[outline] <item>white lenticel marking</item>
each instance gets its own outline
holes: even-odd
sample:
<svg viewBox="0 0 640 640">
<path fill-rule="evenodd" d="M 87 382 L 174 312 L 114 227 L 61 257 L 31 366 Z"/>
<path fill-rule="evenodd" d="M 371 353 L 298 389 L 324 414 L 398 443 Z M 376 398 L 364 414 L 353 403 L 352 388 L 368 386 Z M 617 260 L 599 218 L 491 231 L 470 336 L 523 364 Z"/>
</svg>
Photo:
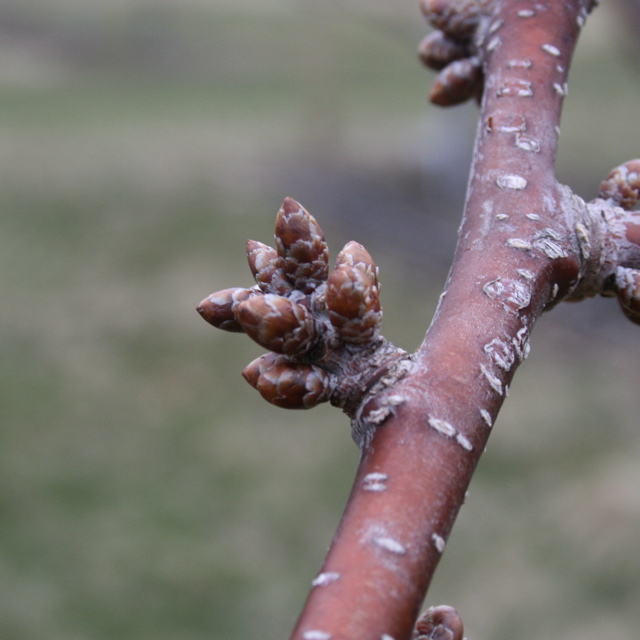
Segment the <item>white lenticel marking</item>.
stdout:
<svg viewBox="0 0 640 640">
<path fill-rule="evenodd" d="M 454 436 L 457 430 L 448 422 L 444 420 L 432 417 L 431 416 L 428 420 L 430 426 L 440 433 L 449 438 Z"/>
<path fill-rule="evenodd" d="M 304 640 L 330 640 L 331 636 L 330 633 L 318 630 L 311 630 L 303 633 Z"/>
<path fill-rule="evenodd" d="M 380 547 L 388 551 L 397 555 L 404 555 L 406 552 L 406 547 L 396 540 L 390 537 L 383 536 L 379 536 L 374 538 L 374 543 Z"/>
<path fill-rule="evenodd" d="M 548 53 L 556 57 L 558 57 L 562 54 L 558 48 L 551 44 L 544 44 L 540 47 Z"/>
<path fill-rule="evenodd" d="M 364 490 L 374 492 L 384 492 L 387 488 L 386 482 L 388 478 L 387 474 L 379 472 L 374 472 L 367 474 L 363 479 L 362 484 Z"/>
<path fill-rule="evenodd" d="M 501 396 L 503 392 L 503 387 L 502 383 L 499 378 L 492 374 L 484 365 L 480 365 L 481 372 L 485 377 L 489 383 L 492 388 Z"/>
<path fill-rule="evenodd" d="M 446 546 L 446 542 L 443 537 L 433 532 L 431 538 L 437 551 L 442 554 L 444 551 Z"/>
<path fill-rule="evenodd" d="M 494 36 L 490 41 L 488 45 L 487 46 L 487 51 L 491 51 L 497 48 L 501 43 L 501 38 L 498 36 Z"/>
<path fill-rule="evenodd" d="M 535 241 L 534 246 L 545 254 L 545 255 L 551 259 L 556 259 L 568 257 L 567 253 L 561 245 L 548 238 L 543 238 Z"/>
<path fill-rule="evenodd" d="M 392 412 L 389 407 L 382 407 L 378 409 L 372 410 L 367 414 L 366 419 L 370 423 L 378 425 L 385 421 L 387 418 L 391 416 Z"/>
<path fill-rule="evenodd" d="M 456 440 L 462 447 L 468 451 L 472 451 L 473 447 L 471 443 L 463 434 L 459 433 L 456 436 Z"/>
<path fill-rule="evenodd" d="M 531 137 L 521 134 L 517 134 L 515 141 L 515 146 L 522 150 L 536 153 L 540 151 L 540 145 L 537 140 Z"/>
<path fill-rule="evenodd" d="M 480 413 L 487 426 L 491 428 L 493 425 L 490 413 L 485 409 L 480 409 Z"/>
<path fill-rule="evenodd" d="M 498 177 L 496 181 L 499 187 L 508 189 L 517 190 L 521 190 L 525 188 L 528 184 L 527 180 L 523 177 L 518 175 L 512 174 L 506 174 Z"/>
<path fill-rule="evenodd" d="M 514 60 L 510 60 L 507 64 L 508 67 L 513 69 L 516 68 L 527 69 L 531 67 L 533 63 L 529 60 L 523 59 L 516 59 Z"/>
<path fill-rule="evenodd" d="M 326 586 L 340 579 L 340 574 L 336 572 L 324 572 L 319 574 L 312 582 L 312 587 L 321 586 Z"/>
</svg>

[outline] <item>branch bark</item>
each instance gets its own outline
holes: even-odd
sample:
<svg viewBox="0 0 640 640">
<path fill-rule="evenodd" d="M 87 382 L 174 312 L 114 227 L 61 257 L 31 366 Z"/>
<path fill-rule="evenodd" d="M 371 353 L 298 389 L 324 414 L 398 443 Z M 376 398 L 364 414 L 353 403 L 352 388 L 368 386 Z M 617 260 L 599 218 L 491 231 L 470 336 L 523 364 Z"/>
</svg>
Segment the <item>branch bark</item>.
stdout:
<svg viewBox="0 0 640 640">
<path fill-rule="evenodd" d="M 323 566 L 292 635 L 292 640 L 408 640 L 424 597 L 515 371 L 528 353 L 530 334 L 538 317 L 559 302 L 601 294 L 617 296 L 624 314 L 640 325 L 640 212 L 632 211 L 640 196 L 640 159 L 614 169 L 600 187 L 600 197 L 588 204 L 554 179 L 554 167 L 561 109 L 573 50 L 593 0 L 421 0 L 424 13 L 440 31 L 428 37 L 419 48 L 422 60 L 441 71 L 431 92 L 431 100 L 445 106 L 481 95 L 480 116 L 463 220 L 451 271 L 432 323 L 419 349 L 409 356 L 379 335 L 381 315 L 377 269 L 369 253 L 360 244 L 349 242 L 338 255 L 334 271 L 329 276 L 328 249 L 318 222 L 292 198 L 286 198 L 276 220 L 276 248 L 249 240 L 248 261 L 257 284 L 250 289 L 232 288 L 208 296 L 197 309 L 206 320 L 222 330 L 244 332 L 270 351 L 246 367 L 242 375 L 269 401 L 284 408 L 308 408 L 329 400 L 352 418 L 352 433 L 361 448 L 361 459 L 346 510 Z M 427 613 L 415 628 L 415 638 L 462 638 L 462 624 L 453 609 L 440 607 Z"/>
<path fill-rule="evenodd" d="M 561 111 L 572 54 L 590 3 L 579 0 L 535 2 L 503 0 L 480 25 L 478 54 L 485 80 L 473 162 L 459 241 L 448 281 L 432 324 L 405 377 L 365 403 L 356 421 L 357 432 L 370 434 L 363 439 L 362 456 L 344 517 L 292 637 L 296 640 L 331 639 L 403 640 L 410 637 L 418 613 L 477 464 L 517 366 L 527 355 L 530 332 L 540 314 L 560 300 L 602 293 L 624 260 L 627 266 L 638 266 L 638 247 L 630 230 L 640 229 L 635 215 L 613 210 L 614 200 L 601 200 L 588 205 L 554 180 L 554 167 Z M 389 415 L 381 427 L 366 418 L 386 409 Z"/>
</svg>

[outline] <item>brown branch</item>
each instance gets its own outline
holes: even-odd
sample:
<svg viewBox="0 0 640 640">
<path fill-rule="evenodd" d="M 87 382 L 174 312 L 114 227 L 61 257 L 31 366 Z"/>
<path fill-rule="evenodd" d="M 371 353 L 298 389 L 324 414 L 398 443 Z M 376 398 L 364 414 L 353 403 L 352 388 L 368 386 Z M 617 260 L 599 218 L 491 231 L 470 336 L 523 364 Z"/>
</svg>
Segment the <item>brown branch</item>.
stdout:
<svg viewBox="0 0 640 640">
<path fill-rule="evenodd" d="M 367 416 L 388 406 L 391 413 L 381 428 L 370 424 L 373 434 L 363 449 L 354 487 L 338 532 L 292 637 L 296 639 L 408 639 L 468 486 L 516 367 L 527 354 L 529 334 L 540 313 L 571 293 L 576 297 L 598 294 L 615 269 L 616 253 L 599 214 L 555 181 L 553 170 L 561 109 L 572 52 L 587 11 L 581 0 L 536 2 L 503 1 L 483 26 L 486 35 L 479 52 L 483 61 L 485 84 L 467 203 L 453 266 L 434 321 L 414 358 L 412 371 L 394 386 L 365 403 L 360 420 L 366 424 Z"/>
<path fill-rule="evenodd" d="M 411 635 L 423 599 L 516 368 L 528 354 L 530 333 L 538 317 L 562 299 L 576 300 L 599 294 L 617 296 L 627 317 L 640 324 L 640 213 L 632 211 L 640 194 L 640 160 L 617 167 L 601 185 L 600 198 L 588 204 L 554 179 L 554 166 L 561 110 L 573 50 L 591 0 L 422 0 L 423 10 L 441 33 L 422 42 L 419 55 L 429 65 L 441 70 L 431 95 L 433 102 L 448 105 L 481 95 L 481 111 L 463 221 L 451 271 L 430 329 L 418 351 L 410 357 L 381 337 L 377 270 L 368 252 L 356 243 L 348 243 L 338 255 L 335 271 L 329 276 L 327 247 L 320 226 L 295 200 L 286 199 L 276 221 L 276 249 L 250 240 L 247 257 L 257 284 L 250 289 L 228 289 L 205 298 L 197 310 L 215 327 L 244 332 L 271 351 L 244 368 L 245 379 L 269 401 L 285 408 L 307 408 L 328 400 L 352 417 L 352 431 L 362 453 L 354 485 L 340 526 L 293 633 L 292 640 L 407 640 Z M 456 640 L 462 636 L 462 624 L 452 608 L 431 609 L 419 622 L 413 637 Z"/>
</svg>

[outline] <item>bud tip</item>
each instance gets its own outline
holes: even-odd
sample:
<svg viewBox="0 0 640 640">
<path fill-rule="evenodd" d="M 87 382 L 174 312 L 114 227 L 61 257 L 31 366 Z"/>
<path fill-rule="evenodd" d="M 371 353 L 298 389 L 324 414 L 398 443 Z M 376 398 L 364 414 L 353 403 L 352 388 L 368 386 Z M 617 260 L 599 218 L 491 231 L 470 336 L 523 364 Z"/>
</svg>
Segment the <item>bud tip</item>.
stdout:
<svg viewBox="0 0 640 640">
<path fill-rule="evenodd" d="M 283 202 L 282 206 L 282 210 L 285 214 L 289 214 L 298 212 L 302 207 L 294 198 L 290 197 L 286 197 Z"/>
</svg>

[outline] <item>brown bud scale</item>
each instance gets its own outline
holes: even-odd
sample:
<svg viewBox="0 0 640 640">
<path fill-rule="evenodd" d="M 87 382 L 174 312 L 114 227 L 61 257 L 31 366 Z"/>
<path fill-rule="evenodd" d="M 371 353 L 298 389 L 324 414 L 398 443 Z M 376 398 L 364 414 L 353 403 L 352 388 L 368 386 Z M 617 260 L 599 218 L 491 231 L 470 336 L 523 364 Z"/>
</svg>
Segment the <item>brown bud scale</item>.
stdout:
<svg viewBox="0 0 640 640">
<path fill-rule="evenodd" d="M 452 62 L 439 73 L 429 95 L 430 102 L 440 106 L 451 106 L 459 104 L 479 95 L 482 91 L 483 79 L 481 67 L 478 59 L 474 57 Z"/>
<path fill-rule="evenodd" d="M 281 266 L 282 262 L 280 257 L 274 248 L 260 242 L 252 240 L 248 240 L 246 246 L 248 260 L 250 269 L 256 282 L 262 291 L 273 293 L 284 294 L 292 290 L 292 286 L 287 280 L 284 271 Z"/>
<path fill-rule="evenodd" d="M 239 305 L 236 312 L 236 318 L 248 336 L 265 348 L 278 353 L 304 355 L 313 347 L 316 335 L 315 321 L 312 315 L 303 305 L 274 294 L 266 294 L 259 296 L 254 296 Z"/>
<path fill-rule="evenodd" d="M 330 378 L 329 374 L 316 365 L 296 364 L 280 361 L 269 367 L 258 377 L 256 388 L 265 400 L 281 408 L 296 409 L 308 409 L 328 400 L 331 389 Z"/>
<path fill-rule="evenodd" d="M 242 332 L 244 331 L 234 314 L 238 304 L 251 297 L 257 295 L 256 291 L 244 288 L 229 288 L 212 294 L 200 302 L 196 309 L 203 319 L 215 327 L 221 329 L 231 332 Z"/>
<path fill-rule="evenodd" d="M 618 301 L 623 312 L 627 318 L 636 324 L 640 324 L 640 271 L 635 269 L 619 268 L 617 274 Z"/>
<path fill-rule="evenodd" d="M 482 12 L 489 5 L 492 0 L 421 0 L 420 5 L 423 13 L 427 19 L 435 28 L 443 31 L 449 36 L 457 40 L 465 40 L 471 37 L 478 24 Z"/>
<path fill-rule="evenodd" d="M 354 241 L 350 241 L 345 245 L 336 258 L 336 269 L 343 265 L 347 265 L 356 268 L 369 278 L 370 278 L 376 287 L 379 287 L 378 278 L 378 269 L 371 256 L 364 246 Z"/>
<path fill-rule="evenodd" d="M 619 206 L 626 210 L 631 210 L 635 208 L 640 198 L 640 159 L 636 159 L 625 163 L 614 169 L 609 175 L 601 184 L 599 190 L 599 197 L 612 201 Z"/>
<path fill-rule="evenodd" d="M 433 31 L 422 40 L 418 48 L 418 54 L 419 58 L 424 65 L 432 69 L 439 71 L 446 67 L 451 62 L 465 58 L 469 56 L 469 52 L 468 47 L 458 41 L 451 39 L 441 31 Z"/>
<path fill-rule="evenodd" d="M 463 623 L 458 613 L 453 607 L 442 605 L 435 607 L 431 607 L 424 612 L 417 621 L 413 635 L 413 640 L 462 640 L 464 633 Z"/>
<path fill-rule="evenodd" d="M 331 275 L 328 281 L 326 295 L 329 319 L 340 337 L 346 342 L 360 344 L 371 342 L 377 337 L 382 318 L 382 313 L 379 300 L 378 288 L 370 277 L 362 271 L 343 263 Z"/>
<path fill-rule="evenodd" d="M 287 362 L 286 356 L 281 355 L 271 352 L 269 352 L 257 358 L 250 363 L 243 369 L 242 374 L 244 378 L 253 388 L 257 388 L 258 379 L 266 370 L 278 363 Z"/>
<path fill-rule="evenodd" d="M 301 205 L 291 198 L 286 198 L 276 218 L 275 236 L 277 252 L 282 259 L 281 264 L 286 277 L 293 286 L 305 293 L 311 293 L 316 287 L 327 279 L 328 271 L 328 248 L 322 231 L 315 219 Z"/>
</svg>

